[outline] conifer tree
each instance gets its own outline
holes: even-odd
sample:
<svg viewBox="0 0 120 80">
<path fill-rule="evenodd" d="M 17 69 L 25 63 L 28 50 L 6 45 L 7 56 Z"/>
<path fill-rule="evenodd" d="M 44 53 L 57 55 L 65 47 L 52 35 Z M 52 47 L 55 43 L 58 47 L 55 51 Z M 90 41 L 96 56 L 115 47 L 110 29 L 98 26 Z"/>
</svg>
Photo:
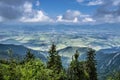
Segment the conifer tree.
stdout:
<svg viewBox="0 0 120 80">
<path fill-rule="evenodd" d="M 54 44 L 53 43 L 49 51 L 49 55 L 47 65 L 48 68 L 53 70 L 57 72 L 58 73 L 63 69 L 61 60 L 61 56 L 59 56 L 57 51 L 56 50 L 56 45 Z"/>
<path fill-rule="evenodd" d="M 91 49 L 90 48 L 87 54 L 87 71 L 89 75 L 89 80 L 98 80 L 97 77 L 97 72 L 96 65 L 95 54 L 95 50 Z"/>
<path fill-rule="evenodd" d="M 73 58 L 70 64 L 70 67 L 68 71 L 69 80 L 84 80 L 84 68 L 83 68 L 81 63 L 79 62 L 78 57 L 79 59 L 79 54 L 77 50 L 76 53 L 74 55 L 74 60 Z M 87 80 L 87 79 L 86 78 L 86 80 Z"/>
<path fill-rule="evenodd" d="M 56 50 L 56 45 L 54 44 L 53 43 L 49 51 L 49 55 L 47 64 L 47 68 L 52 70 L 53 71 L 53 75 L 51 76 L 53 76 L 55 80 L 65 80 L 66 76 L 65 72 L 64 72 L 61 60 L 61 56 L 59 56 L 57 51 Z"/>
</svg>

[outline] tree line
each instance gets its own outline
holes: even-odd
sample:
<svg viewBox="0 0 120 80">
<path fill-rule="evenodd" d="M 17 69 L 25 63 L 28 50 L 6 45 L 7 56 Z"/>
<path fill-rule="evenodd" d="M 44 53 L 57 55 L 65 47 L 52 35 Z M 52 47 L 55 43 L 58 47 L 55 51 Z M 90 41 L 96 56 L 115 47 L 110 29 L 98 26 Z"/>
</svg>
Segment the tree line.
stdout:
<svg viewBox="0 0 120 80">
<path fill-rule="evenodd" d="M 72 57 L 72 60 L 69 65 L 67 69 L 64 68 L 62 64 L 61 57 L 56 49 L 56 45 L 54 44 L 53 43 L 49 51 L 49 55 L 46 63 L 42 62 L 42 60 L 38 59 L 36 59 L 33 53 L 32 54 L 30 50 L 27 51 L 26 55 L 23 60 L 17 60 L 12 57 L 12 50 L 9 50 L 8 52 L 10 56 L 9 60 L 0 60 L 0 80 L 98 80 L 97 75 L 97 71 L 96 66 L 97 64 L 95 58 L 95 50 L 91 49 L 88 50 L 86 60 L 84 61 L 79 61 L 79 53 L 77 50 L 75 53 Z M 110 80 L 110 78 L 108 79 Z"/>
</svg>

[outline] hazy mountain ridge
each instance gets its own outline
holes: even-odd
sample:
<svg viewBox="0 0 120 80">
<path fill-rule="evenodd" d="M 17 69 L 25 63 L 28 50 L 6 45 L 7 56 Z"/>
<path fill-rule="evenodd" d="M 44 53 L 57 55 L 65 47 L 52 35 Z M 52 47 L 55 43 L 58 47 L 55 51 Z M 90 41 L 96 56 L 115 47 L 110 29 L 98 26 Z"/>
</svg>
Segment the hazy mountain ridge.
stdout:
<svg viewBox="0 0 120 80">
<path fill-rule="evenodd" d="M 35 56 L 43 60 L 44 61 L 46 61 L 46 59 L 44 55 L 41 54 L 45 52 L 40 51 L 36 51 L 25 47 L 21 45 L 5 44 L 0 44 L 0 58 L 5 59 L 3 58 L 8 58 L 9 57 L 8 50 L 11 49 L 13 53 L 14 58 L 15 57 L 18 57 L 22 59 L 23 57 L 24 56 L 25 56 L 27 51 L 30 50 L 31 50 L 32 54 L 33 52 Z"/>
<path fill-rule="evenodd" d="M 104 79 L 104 75 L 105 76 L 111 73 L 111 71 L 116 70 L 120 70 L 120 48 L 111 48 L 106 49 L 102 49 L 96 52 L 96 59 L 97 63 L 98 75 L 101 80 L 101 75 Z M 80 55 L 79 60 L 86 60 L 86 55 L 89 48 L 87 47 L 74 47 L 71 46 L 58 50 L 59 55 L 61 55 L 61 57 L 63 64 L 64 67 L 68 67 L 69 64 L 72 58 L 72 57 L 76 51 L 76 50 L 78 51 Z M 21 45 L 5 44 L 0 44 L 0 58 L 2 59 L 7 58 L 9 57 L 7 51 L 8 49 L 12 49 L 14 54 L 13 53 L 14 57 L 20 56 L 19 57 L 23 58 L 24 55 L 25 57 L 26 51 L 30 48 L 27 48 Z M 45 51 L 46 52 L 40 51 L 31 50 L 32 54 L 33 52 L 35 56 L 46 62 L 47 58 L 47 57 L 49 54 Z M 115 50 L 112 52 L 118 51 L 115 53 L 111 53 L 111 50 Z M 108 53 L 108 49 L 110 53 L 109 55 Z M 107 53 L 105 53 L 106 51 L 107 49 Z"/>
</svg>

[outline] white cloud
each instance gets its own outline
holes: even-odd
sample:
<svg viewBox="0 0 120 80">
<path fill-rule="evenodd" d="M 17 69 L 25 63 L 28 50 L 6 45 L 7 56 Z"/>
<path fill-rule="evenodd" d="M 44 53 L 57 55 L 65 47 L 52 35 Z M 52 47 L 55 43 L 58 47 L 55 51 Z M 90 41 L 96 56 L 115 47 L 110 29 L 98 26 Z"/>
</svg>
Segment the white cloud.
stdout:
<svg viewBox="0 0 120 80">
<path fill-rule="evenodd" d="M 78 17 L 79 17 L 81 13 L 79 11 L 75 10 L 76 11 L 71 10 L 67 10 L 65 13 L 65 14 L 57 16 L 57 20 L 55 21 L 60 22 L 68 22 L 77 23 L 78 21 Z"/>
<path fill-rule="evenodd" d="M 31 16 L 24 16 L 19 20 L 23 22 L 52 22 L 52 19 L 50 19 L 48 16 L 44 15 L 44 13 L 41 10 L 37 11 L 31 14 Z M 31 17 L 32 16 L 32 17 Z"/>
<path fill-rule="evenodd" d="M 96 11 L 95 15 L 93 15 L 96 20 L 97 23 L 120 23 L 120 0 L 108 0 L 110 1 L 106 0 L 103 0 L 104 2 L 103 6 L 102 4 L 101 7 L 99 7 Z"/>
<path fill-rule="evenodd" d="M 77 23 L 78 22 L 78 18 L 76 16 L 73 21 L 73 23 Z"/>
<path fill-rule="evenodd" d="M 32 12 L 32 4 L 29 2 L 25 2 L 25 4 L 23 6 L 24 12 L 26 13 L 29 12 L 27 13 Z"/>
<path fill-rule="evenodd" d="M 20 21 L 23 22 L 52 22 L 52 18 L 51 20 L 47 15 L 45 15 L 43 11 L 39 10 L 35 10 L 32 8 L 33 6 L 31 3 L 27 2 L 23 5 L 24 13 L 24 14 L 22 18 L 20 18 Z"/>
<path fill-rule="evenodd" d="M 58 15 L 60 16 L 57 16 L 57 20 L 55 21 L 59 22 L 60 20 L 60 23 L 63 19 L 62 20 L 63 16 L 62 15 Z"/>
<path fill-rule="evenodd" d="M 63 19 L 63 16 L 59 15 L 61 16 L 57 16 L 57 18 L 56 22 L 61 22 L 65 23 L 63 22 L 68 23 L 77 23 L 78 21 L 77 17 L 75 17 L 75 18 L 70 20 L 66 19 Z"/>
<path fill-rule="evenodd" d="M 95 22 L 95 20 L 93 20 L 90 16 L 90 15 L 83 14 L 79 11 L 75 10 L 68 10 L 62 15 L 57 16 L 57 18 L 56 22 L 62 22 L 75 23 L 84 23 Z"/>
<path fill-rule="evenodd" d="M 0 0 L 0 17 L 1 15 L 5 22 L 6 21 L 12 21 L 10 20 L 14 21 L 18 20 L 23 14 L 23 10 L 25 9 L 22 8 L 24 4 L 24 3 L 28 2 L 31 3 L 35 0 Z"/>
<path fill-rule="evenodd" d="M 79 11 L 75 10 L 68 10 L 64 13 L 66 14 L 63 14 L 63 19 L 70 20 L 74 20 L 75 17 L 79 17 L 81 14 Z"/>
<path fill-rule="evenodd" d="M 87 17 L 82 20 L 84 22 L 95 22 L 95 20 L 91 18 Z"/>
<path fill-rule="evenodd" d="M 97 0 L 95 1 L 91 1 L 87 4 L 90 6 L 98 5 L 102 5 L 103 3 L 103 1 L 101 0 Z"/>
</svg>

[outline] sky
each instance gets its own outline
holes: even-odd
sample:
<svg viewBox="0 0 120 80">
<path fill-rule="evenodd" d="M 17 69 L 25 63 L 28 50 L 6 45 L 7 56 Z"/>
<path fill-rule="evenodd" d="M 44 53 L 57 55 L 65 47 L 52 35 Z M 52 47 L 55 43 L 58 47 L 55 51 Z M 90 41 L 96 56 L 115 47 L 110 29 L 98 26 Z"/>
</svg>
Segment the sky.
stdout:
<svg viewBox="0 0 120 80">
<path fill-rule="evenodd" d="M 15 22 L 32 23 L 40 23 L 63 23 L 70 24 L 68 23 L 75 24 L 95 24 L 112 23 L 120 23 L 120 0 L 0 0 L 0 22 L 9 22 L 13 23 Z"/>
</svg>

